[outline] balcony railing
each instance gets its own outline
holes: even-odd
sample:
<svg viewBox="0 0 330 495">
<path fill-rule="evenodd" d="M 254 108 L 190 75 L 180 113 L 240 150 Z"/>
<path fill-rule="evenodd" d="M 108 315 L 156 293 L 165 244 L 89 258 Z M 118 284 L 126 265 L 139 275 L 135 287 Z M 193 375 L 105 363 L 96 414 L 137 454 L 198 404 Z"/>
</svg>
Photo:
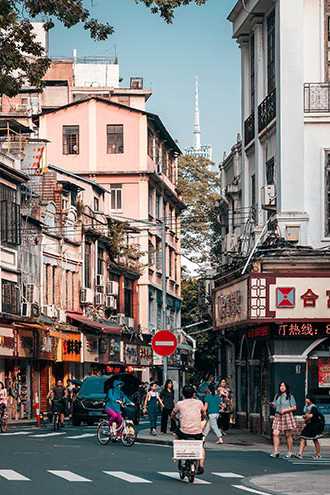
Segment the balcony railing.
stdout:
<svg viewBox="0 0 330 495">
<path fill-rule="evenodd" d="M 255 137 L 255 114 L 253 113 L 245 120 L 244 125 L 244 141 L 246 147 Z"/>
<path fill-rule="evenodd" d="M 304 109 L 305 113 L 330 113 L 330 82 L 325 82 L 323 83 L 305 83 L 304 88 Z"/>
<path fill-rule="evenodd" d="M 258 108 L 258 129 L 259 133 L 263 131 L 276 117 L 276 90 L 274 89 L 263 101 Z"/>
</svg>

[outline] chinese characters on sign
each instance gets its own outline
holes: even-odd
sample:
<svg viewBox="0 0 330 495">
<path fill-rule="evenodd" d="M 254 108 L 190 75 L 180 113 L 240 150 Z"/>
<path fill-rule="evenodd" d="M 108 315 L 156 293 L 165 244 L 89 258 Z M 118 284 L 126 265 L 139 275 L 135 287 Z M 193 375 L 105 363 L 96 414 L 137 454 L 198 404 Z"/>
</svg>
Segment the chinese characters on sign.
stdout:
<svg viewBox="0 0 330 495">
<path fill-rule="evenodd" d="M 64 340 L 63 345 L 63 349 L 65 354 L 73 354 L 80 355 L 81 347 L 81 342 L 76 340 Z"/>
<path fill-rule="evenodd" d="M 330 359 L 328 358 L 319 358 L 318 361 L 318 384 L 320 388 L 330 388 Z"/>
<path fill-rule="evenodd" d="M 218 328 L 226 326 L 230 324 L 239 323 L 247 319 L 247 279 L 242 281 L 221 289 L 217 289 L 214 296 L 215 323 Z"/>
<path fill-rule="evenodd" d="M 305 323 L 291 323 L 287 324 L 282 324 L 277 327 L 276 334 L 281 337 L 314 337 L 319 336 L 321 337 L 326 336 L 330 336 L 330 324 L 322 325 L 323 324 Z"/>
</svg>

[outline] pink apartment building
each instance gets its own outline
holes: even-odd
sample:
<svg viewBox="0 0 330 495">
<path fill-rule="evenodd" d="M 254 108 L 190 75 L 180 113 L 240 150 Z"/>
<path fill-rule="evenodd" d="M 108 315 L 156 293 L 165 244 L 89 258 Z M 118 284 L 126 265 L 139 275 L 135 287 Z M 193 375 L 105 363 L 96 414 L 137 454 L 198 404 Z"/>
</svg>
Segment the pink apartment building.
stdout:
<svg viewBox="0 0 330 495">
<path fill-rule="evenodd" d="M 177 157 L 181 152 L 176 143 L 164 126 L 159 117 L 144 110 L 146 96 L 142 91 L 140 104 L 134 103 L 134 107 L 121 104 L 110 99 L 94 96 L 71 103 L 42 113 L 39 119 L 39 137 L 49 139 L 48 152 L 48 162 L 86 178 L 93 180 L 110 191 L 108 203 L 105 208 L 112 216 L 126 220 L 140 231 L 131 235 L 131 241 L 140 245 L 143 256 L 144 271 L 139 280 L 139 320 L 144 333 L 161 327 L 162 294 L 161 239 L 161 221 L 166 222 L 167 327 L 180 328 L 181 286 L 180 234 L 180 213 L 184 207 L 177 190 Z"/>
</svg>

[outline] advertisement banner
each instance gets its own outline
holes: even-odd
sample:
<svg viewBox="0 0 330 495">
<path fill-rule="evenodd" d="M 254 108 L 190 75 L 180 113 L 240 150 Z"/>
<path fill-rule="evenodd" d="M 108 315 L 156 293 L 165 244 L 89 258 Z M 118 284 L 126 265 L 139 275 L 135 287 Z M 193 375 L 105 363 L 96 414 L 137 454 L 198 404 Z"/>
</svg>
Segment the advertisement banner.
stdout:
<svg viewBox="0 0 330 495">
<path fill-rule="evenodd" d="M 15 341 L 13 331 L 13 329 L 6 327 L 1 327 L 0 330 L 0 356 L 9 357 L 13 357 L 14 353 L 15 345 Z"/>
<path fill-rule="evenodd" d="M 330 358 L 319 358 L 318 361 L 318 382 L 319 388 L 329 388 L 330 390 Z"/>
<path fill-rule="evenodd" d="M 68 333 L 62 336 L 62 357 L 63 361 L 80 362 L 81 358 L 81 348 L 82 346 L 80 334 L 72 333 Z"/>
</svg>

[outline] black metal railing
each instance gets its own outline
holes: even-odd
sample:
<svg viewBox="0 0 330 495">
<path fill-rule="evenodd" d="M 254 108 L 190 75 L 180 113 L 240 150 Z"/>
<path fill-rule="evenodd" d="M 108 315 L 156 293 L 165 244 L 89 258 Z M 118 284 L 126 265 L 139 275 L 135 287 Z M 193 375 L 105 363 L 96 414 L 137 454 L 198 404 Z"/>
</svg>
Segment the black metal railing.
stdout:
<svg viewBox="0 0 330 495">
<path fill-rule="evenodd" d="M 330 82 L 326 82 L 322 83 L 304 83 L 304 109 L 305 113 L 330 113 Z"/>
<path fill-rule="evenodd" d="M 255 137 L 255 114 L 253 113 L 245 120 L 244 125 L 244 141 L 246 147 Z"/>
<path fill-rule="evenodd" d="M 276 91 L 275 89 L 271 92 L 267 96 L 259 106 L 258 109 L 258 129 L 259 133 L 263 131 L 276 117 Z"/>
</svg>

